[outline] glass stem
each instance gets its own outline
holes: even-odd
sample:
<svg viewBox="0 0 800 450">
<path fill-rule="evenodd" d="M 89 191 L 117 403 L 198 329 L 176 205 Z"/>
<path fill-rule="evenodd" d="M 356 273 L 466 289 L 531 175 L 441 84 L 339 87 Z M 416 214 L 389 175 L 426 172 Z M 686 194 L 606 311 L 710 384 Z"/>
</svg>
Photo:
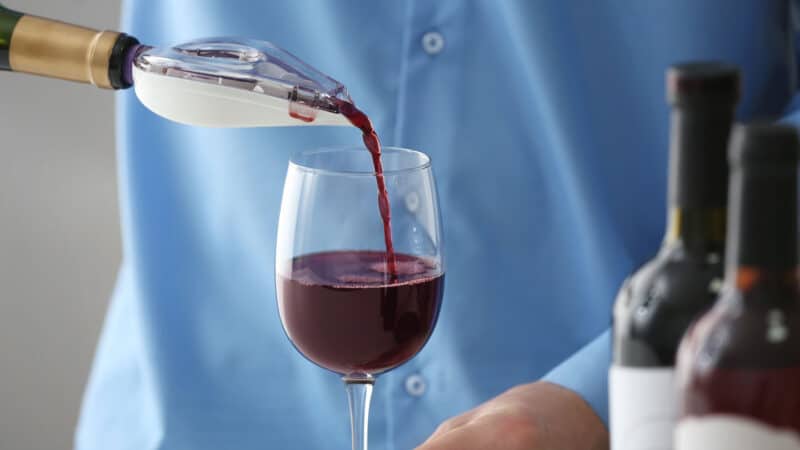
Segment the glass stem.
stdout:
<svg viewBox="0 0 800 450">
<path fill-rule="evenodd" d="M 373 377 L 369 375 L 348 375 L 343 378 L 347 392 L 351 423 L 352 445 L 352 450 L 368 450 L 368 424 L 370 404 L 374 381 Z"/>
</svg>

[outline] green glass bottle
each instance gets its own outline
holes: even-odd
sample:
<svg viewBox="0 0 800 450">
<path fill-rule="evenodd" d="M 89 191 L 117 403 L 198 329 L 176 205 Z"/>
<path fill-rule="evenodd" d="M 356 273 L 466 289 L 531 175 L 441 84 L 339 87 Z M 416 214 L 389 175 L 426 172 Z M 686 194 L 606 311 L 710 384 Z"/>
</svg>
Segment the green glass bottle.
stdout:
<svg viewBox="0 0 800 450">
<path fill-rule="evenodd" d="M 126 34 L 112 31 L 100 31 L 13 11 L 0 5 L 0 70 L 8 70 L 92 84 L 100 88 L 115 89 L 123 89 L 131 86 L 130 65 L 139 43 L 135 38 Z"/>
<path fill-rule="evenodd" d="M 9 59 L 9 50 L 12 33 L 18 21 L 22 14 L 16 12 L 8 9 L 0 5 L 0 69 L 5 70 L 10 70 Z"/>
</svg>

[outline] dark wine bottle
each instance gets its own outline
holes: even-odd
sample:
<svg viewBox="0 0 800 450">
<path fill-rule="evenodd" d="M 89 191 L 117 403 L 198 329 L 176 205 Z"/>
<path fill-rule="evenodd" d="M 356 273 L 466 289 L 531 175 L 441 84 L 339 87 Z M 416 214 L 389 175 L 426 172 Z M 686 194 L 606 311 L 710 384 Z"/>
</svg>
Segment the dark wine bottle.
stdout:
<svg viewBox="0 0 800 450">
<path fill-rule="evenodd" d="M 112 89 L 123 89 L 132 86 L 131 72 L 131 63 L 139 41 L 127 34 L 110 31 L 100 31 L 21 13 L 11 10 L 0 5 L 0 70 L 8 70 L 93 84 L 98 87 Z"/>
<path fill-rule="evenodd" d="M 800 279 L 798 249 L 798 163 L 800 159 L 800 141 L 796 130 L 790 126 L 757 124 L 736 127 L 731 140 L 731 168 L 728 241 L 723 292 L 712 309 L 702 316 L 683 338 L 678 355 L 677 380 L 680 404 L 680 416 L 675 435 L 676 449 L 681 450 L 800 450 Z"/>
<path fill-rule="evenodd" d="M 676 417 L 676 404 L 673 388 L 674 363 L 680 339 L 692 320 L 712 305 L 721 284 L 726 220 L 726 196 L 728 173 L 725 154 L 740 87 L 739 73 L 735 67 L 715 62 L 695 62 L 671 66 L 667 72 L 667 99 L 672 108 L 671 121 L 669 171 L 668 226 L 661 248 L 655 258 L 645 264 L 624 282 L 615 302 L 613 316 L 613 361 L 609 376 L 611 441 L 613 450 L 672 450 L 672 433 Z"/>
</svg>

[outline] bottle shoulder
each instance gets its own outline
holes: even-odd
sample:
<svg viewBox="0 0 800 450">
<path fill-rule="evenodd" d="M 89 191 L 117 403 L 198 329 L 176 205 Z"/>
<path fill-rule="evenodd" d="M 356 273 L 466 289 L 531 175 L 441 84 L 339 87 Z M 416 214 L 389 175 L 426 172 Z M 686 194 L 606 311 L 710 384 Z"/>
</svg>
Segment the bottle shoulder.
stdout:
<svg viewBox="0 0 800 450">
<path fill-rule="evenodd" d="M 686 335 L 684 345 L 691 361 L 702 358 L 704 367 L 737 368 L 767 368 L 800 367 L 800 299 L 785 299 L 769 298 L 770 294 L 760 293 L 746 293 L 733 289 L 726 289 L 712 309 L 702 316 Z"/>
<path fill-rule="evenodd" d="M 644 265 L 624 282 L 615 301 L 613 317 L 614 343 L 614 356 L 616 362 L 638 365 L 672 365 L 680 338 L 693 319 L 711 306 L 718 295 L 723 269 L 720 255 L 703 255 L 689 254 L 680 248 L 663 248 L 656 257 Z"/>
<path fill-rule="evenodd" d="M 657 257 L 646 263 L 623 283 L 615 301 L 614 311 L 615 321 L 628 322 L 630 326 L 643 326 L 652 322 L 668 319 L 670 315 L 683 315 L 687 313 L 694 316 L 700 311 L 704 311 L 712 305 L 720 291 L 723 269 L 721 257 L 705 258 L 687 254 L 678 250 L 665 249 L 660 252 Z"/>
<path fill-rule="evenodd" d="M 745 304 L 743 294 L 726 290 L 721 299 L 688 330 L 679 347 L 675 380 L 678 388 L 682 416 L 701 416 L 711 414 L 723 414 L 754 418 L 778 428 L 788 428 L 800 431 L 800 335 L 800 315 L 796 305 L 788 306 L 765 301 L 761 304 Z"/>
</svg>

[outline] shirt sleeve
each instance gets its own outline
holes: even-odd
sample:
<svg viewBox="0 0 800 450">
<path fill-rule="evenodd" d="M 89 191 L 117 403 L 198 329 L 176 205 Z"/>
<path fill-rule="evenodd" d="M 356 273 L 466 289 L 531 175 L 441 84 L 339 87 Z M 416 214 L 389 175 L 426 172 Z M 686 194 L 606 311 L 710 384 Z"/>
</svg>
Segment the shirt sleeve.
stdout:
<svg viewBox="0 0 800 450">
<path fill-rule="evenodd" d="M 787 107 L 781 120 L 781 122 L 793 125 L 796 127 L 800 127 L 800 92 L 794 94 L 794 96 L 792 100 Z"/>
<path fill-rule="evenodd" d="M 583 347 L 544 376 L 542 380 L 570 389 L 582 397 L 598 415 L 606 426 L 608 425 L 608 373 L 611 356 L 610 329 L 606 331 Z"/>
<path fill-rule="evenodd" d="M 785 109 L 781 121 L 785 123 L 800 127 L 800 92 L 795 92 L 794 96 Z M 794 56 L 796 64 L 800 59 L 800 0 L 793 0 L 792 5 L 792 21 L 791 25 L 794 31 Z M 795 70 L 800 69 L 800 67 L 796 67 Z"/>
</svg>

